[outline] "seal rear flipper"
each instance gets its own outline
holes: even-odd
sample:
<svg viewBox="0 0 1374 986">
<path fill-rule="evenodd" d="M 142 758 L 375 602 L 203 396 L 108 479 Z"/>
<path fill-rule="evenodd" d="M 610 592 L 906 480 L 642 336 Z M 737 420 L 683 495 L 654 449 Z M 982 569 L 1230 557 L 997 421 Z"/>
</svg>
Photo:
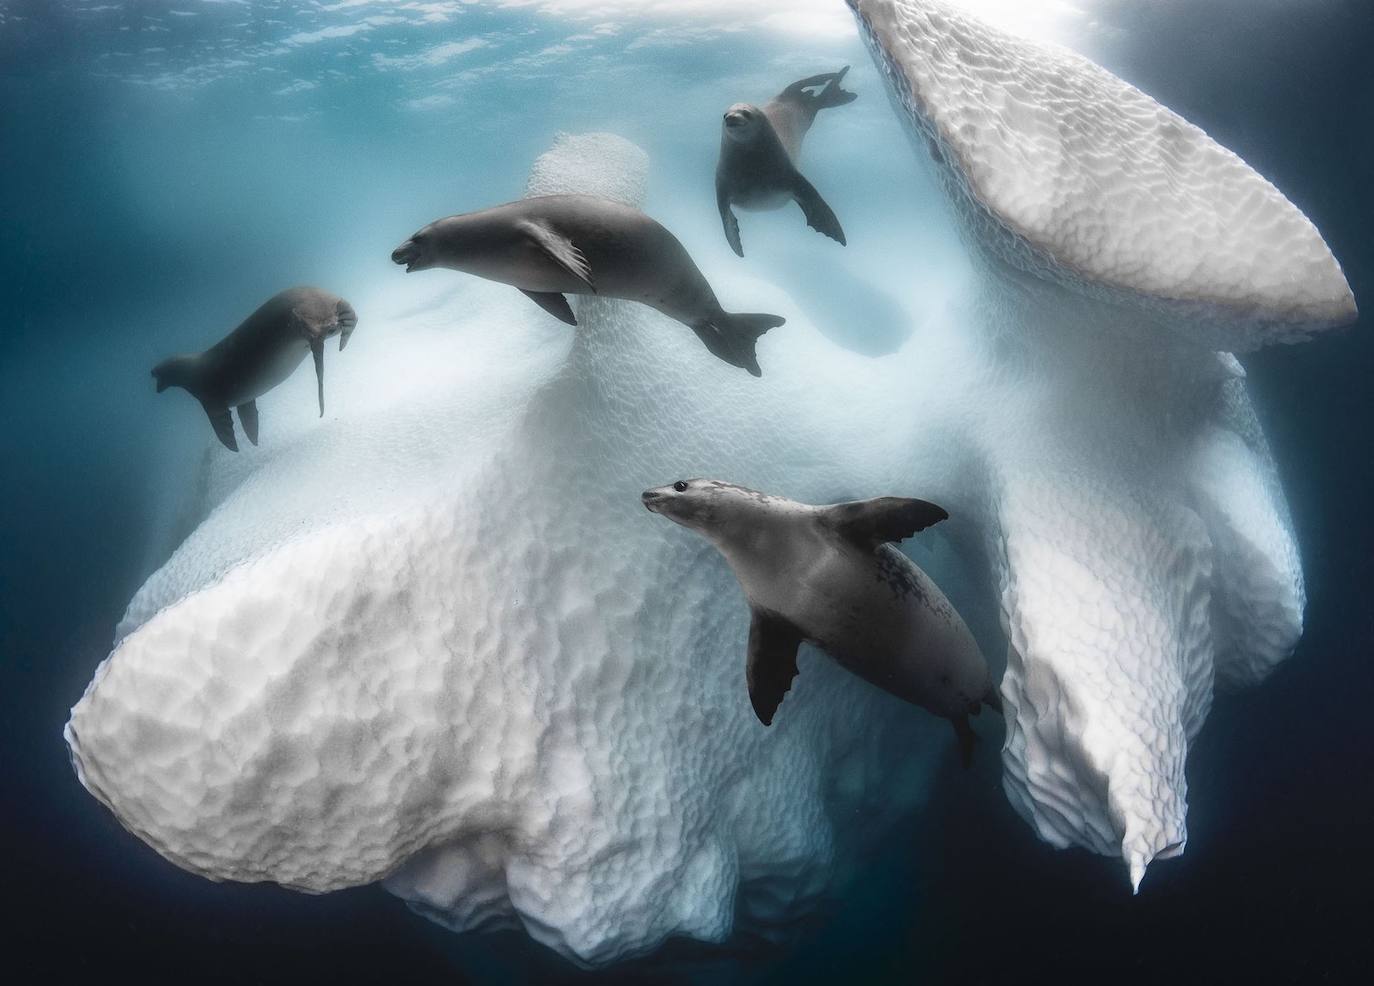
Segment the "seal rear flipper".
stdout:
<svg viewBox="0 0 1374 986">
<path fill-rule="evenodd" d="M 962 715 L 954 719 L 950 720 L 955 732 L 958 744 L 962 766 L 967 769 L 972 766 L 974 753 L 978 742 L 978 737 L 969 724 L 967 717 Z"/>
<path fill-rule="evenodd" d="M 857 99 L 857 93 L 845 90 L 841 87 L 841 83 L 850 66 L 845 66 L 838 72 L 833 74 L 826 87 L 816 95 L 816 109 L 831 108 L 847 104 Z"/>
<path fill-rule="evenodd" d="M 207 403 L 202 403 L 216 435 L 224 446 L 232 451 L 237 452 L 238 448 L 234 432 L 232 418 L 227 406 L 214 406 Z"/>
<path fill-rule="evenodd" d="M 564 235 L 539 222 L 524 221 L 518 224 L 518 229 L 544 254 L 568 273 L 582 281 L 593 294 L 597 291 L 589 264 L 579 249 Z"/>
<path fill-rule="evenodd" d="M 742 258 L 744 255 L 740 238 L 738 220 L 731 209 L 728 193 L 723 183 L 717 180 L 717 197 L 718 207 L 727 241 L 736 255 Z"/>
<path fill-rule="evenodd" d="M 819 74 L 791 83 L 780 96 L 814 100 L 814 109 L 828 108 L 846 104 L 856 99 L 858 94 L 841 89 L 840 83 L 849 70 L 850 66 L 845 66 L 837 72 Z M 807 90 L 822 85 L 826 87 L 818 93 L 812 95 Z"/>
<path fill-rule="evenodd" d="M 809 226 L 843 245 L 847 245 L 846 237 L 835 214 L 807 179 L 798 172 L 794 176 L 792 189 L 794 198 L 802 210 Z"/>
<path fill-rule="evenodd" d="M 757 609 L 753 609 L 748 645 L 746 676 L 751 703 L 760 721 L 766 726 L 771 724 L 777 709 L 797 673 L 796 658 L 802 635 L 794 626 L 784 619 Z"/>
<path fill-rule="evenodd" d="M 324 413 L 324 389 L 323 378 L 324 374 L 323 353 L 323 340 L 315 339 L 310 343 L 317 377 L 317 384 L 319 411 L 319 416 L 322 417 Z"/>
<path fill-rule="evenodd" d="M 238 406 L 237 410 L 240 423 L 248 440 L 255 446 L 258 444 L 259 420 L 255 401 L 251 400 Z"/>
<path fill-rule="evenodd" d="M 744 369 L 756 378 L 762 375 L 756 352 L 757 339 L 772 328 L 786 323 L 783 317 L 766 313 L 732 313 L 720 312 L 717 316 L 708 321 L 691 325 L 692 329 L 711 352 L 723 361 Z"/>
<path fill-rule="evenodd" d="M 928 527 L 948 518 L 947 512 L 937 505 L 920 499 L 892 497 L 881 497 L 873 499 L 836 504 L 820 508 L 822 519 L 841 536 L 852 542 L 870 550 L 885 542 L 899 542 Z"/>
<path fill-rule="evenodd" d="M 555 292 L 537 292 L 519 289 L 525 295 L 550 314 L 569 325 L 576 326 L 578 323 L 569 303 L 563 294 Z"/>
</svg>

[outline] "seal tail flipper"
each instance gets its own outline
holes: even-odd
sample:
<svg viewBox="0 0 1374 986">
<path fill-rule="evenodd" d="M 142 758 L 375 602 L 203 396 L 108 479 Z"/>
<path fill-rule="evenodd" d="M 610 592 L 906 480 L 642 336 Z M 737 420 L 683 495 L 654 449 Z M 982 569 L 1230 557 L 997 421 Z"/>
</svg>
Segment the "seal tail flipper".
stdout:
<svg viewBox="0 0 1374 986">
<path fill-rule="evenodd" d="M 765 313 L 728 313 L 722 311 L 711 320 L 693 325 L 693 329 L 709 351 L 727 363 L 744 369 L 754 376 L 759 378 L 762 374 L 757 358 L 756 347 L 757 340 L 770 329 L 786 323 L 783 317 Z"/>
<path fill-rule="evenodd" d="M 857 98 L 857 94 L 843 89 L 840 84 L 850 67 L 846 66 L 837 72 L 820 74 L 805 78 L 791 84 L 783 91 L 782 96 L 808 100 L 813 111 L 847 104 Z M 819 93 L 811 94 L 807 90 L 824 85 Z"/>
<path fill-rule="evenodd" d="M 206 403 L 202 402 L 216 435 L 223 445 L 231 451 L 237 452 L 238 448 L 234 432 L 232 419 L 228 407 Z"/>
<path fill-rule="evenodd" d="M 962 766 L 967 769 L 972 766 L 974 753 L 978 742 L 978 737 L 971 727 L 965 714 L 951 720 L 957 738 Z"/>
<path fill-rule="evenodd" d="M 550 314 L 569 325 L 576 326 L 578 323 L 569 303 L 563 294 L 556 292 L 537 292 L 519 289 L 525 296 L 529 298 Z"/>
<path fill-rule="evenodd" d="M 793 183 L 793 196 L 803 212 L 809 226 L 843 245 L 847 245 L 846 237 L 835 214 L 807 179 L 797 171 Z"/>
<path fill-rule="evenodd" d="M 175 386 L 192 391 L 199 375 L 200 354 L 184 354 L 167 358 L 155 365 L 151 371 L 156 383 L 156 391 L 160 393 L 169 388 Z"/>
<path fill-rule="evenodd" d="M 258 443 L 259 419 L 255 401 L 251 400 L 243 404 L 237 406 L 240 423 L 246 436 L 255 447 Z"/>
<path fill-rule="evenodd" d="M 832 108 L 850 103 L 857 98 L 857 93 L 843 89 L 840 84 L 850 67 L 846 66 L 832 75 L 824 89 L 816 95 L 814 105 L 816 109 Z"/>
<path fill-rule="evenodd" d="M 317 377 L 317 384 L 319 411 L 319 416 L 322 417 L 324 413 L 324 389 L 323 340 L 315 339 L 310 343 Z"/>
</svg>

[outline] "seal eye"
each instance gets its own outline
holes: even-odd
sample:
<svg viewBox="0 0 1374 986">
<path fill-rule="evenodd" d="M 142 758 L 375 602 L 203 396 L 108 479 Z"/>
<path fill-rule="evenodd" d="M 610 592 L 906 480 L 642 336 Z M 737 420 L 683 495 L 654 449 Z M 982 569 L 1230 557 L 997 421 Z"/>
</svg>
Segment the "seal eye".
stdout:
<svg viewBox="0 0 1374 986">
<path fill-rule="evenodd" d="M 675 491 L 680 493 L 685 492 L 688 488 L 688 483 L 685 481 L 678 481 L 674 483 L 673 488 Z"/>
</svg>

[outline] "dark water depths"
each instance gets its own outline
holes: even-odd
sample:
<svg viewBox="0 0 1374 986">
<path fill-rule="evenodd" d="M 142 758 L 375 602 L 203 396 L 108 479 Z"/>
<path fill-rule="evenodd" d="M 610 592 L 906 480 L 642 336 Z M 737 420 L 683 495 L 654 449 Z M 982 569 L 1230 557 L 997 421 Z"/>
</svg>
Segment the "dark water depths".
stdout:
<svg viewBox="0 0 1374 986">
<path fill-rule="evenodd" d="M 222 170 L 258 165 L 210 132 L 178 139 L 187 121 L 133 110 L 110 82 L 66 73 L 66 59 L 94 42 L 68 23 L 53 34 L 0 35 L 0 663 L 0 744 L 7 974 L 22 982 L 94 982 L 117 974 L 155 982 L 354 982 L 605 981 L 578 974 L 517 936 L 457 937 L 414 917 L 378 887 L 312 898 L 269 887 L 215 886 L 169 866 L 95 805 L 68 770 L 60 725 L 109 646 L 112 628 L 147 569 L 147 500 L 156 429 L 127 410 L 123 373 L 146 373 L 146 358 L 182 326 L 189 297 L 212 324 L 240 306 L 243 283 L 326 278 L 352 255 L 322 250 L 292 187 L 268 191 L 281 224 L 275 238 L 236 220 L 234 200 L 206 203 L 218 235 L 208 245 L 189 232 L 207 217 L 152 210 L 157 188 L 116 180 L 145 141 L 161 142 L 171 160 L 160 180 L 214 182 Z M 1374 705 L 1374 411 L 1370 407 L 1374 336 L 1360 324 L 1337 338 L 1247 358 L 1251 383 L 1293 506 L 1309 590 L 1306 633 L 1296 655 L 1260 689 L 1219 699 L 1190 757 L 1189 845 L 1183 860 L 1155 864 L 1139 897 L 1128 897 L 1117 862 L 1042 846 L 1005 803 L 993 756 L 946 783 L 930 811 L 879 858 L 793 950 L 769 953 L 734 973 L 759 982 L 1359 982 L 1374 966 L 1369 940 L 1374 759 L 1368 712 Z M 1366 310 L 1374 300 L 1374 3 L 1218 2 L 1121 5 L 1122 33 L 1102 40 L 1103 62 L 1204 128 L 1282 188 L 1321 228 Z M 363 160 L 343 119 L 326 114 L 302 123 L 300 139 L 320 154 L 314 182 L 341 200 L 359 197 L 360 171 L 397 176 L 386 195 L 424 194 L 389 140 Z M 549 127 L 524 115 L 512 160 L 527 161 L 545 145 Z M 625 981 L 655 981 L 678 974 L 673 947 L 659 963 L 618 973 Z M 504 182 L 478 176 L 475 197 L 500 200 Z M 569 95 L 573 125 L 591 112 Z M 232 256 L 233 284 L 215 277 Z M 712 71 L 709 51 L 692 71 Z"/>
</svg>

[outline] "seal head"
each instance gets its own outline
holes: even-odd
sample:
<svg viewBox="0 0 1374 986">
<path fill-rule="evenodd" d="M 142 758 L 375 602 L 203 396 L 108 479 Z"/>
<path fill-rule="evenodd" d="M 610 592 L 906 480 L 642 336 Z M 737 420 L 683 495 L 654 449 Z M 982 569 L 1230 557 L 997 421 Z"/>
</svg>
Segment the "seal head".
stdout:
<svg viewBox="0 0 1374 986">
<path fill-rule="evenodd" d="M 641 496 L 642 503 L 651 512 L 661 515 L 679 525 L 698 532 L 714 541 L 728 540 L 739 532 L 752 515 L 761 514 L 769 504 L 787 502 L 750 489 L 716 480 L 698 478 L 679 480 L 671 484 L 644 491 Z"/>
<path fill-rule="evenodd" d="M 431 223 L 415 233 L 396 248 L 391 255 L 392 262 L 405 267 L 407 273 L 427 270 L 436 266 L 434 242 L 436 238 L 435 228 L 439 223 Z"/>
<path fill-rule="evenodd" d="M 756 106 L 746 103 L 735 103 L 723 115 L 722 132 L 724 139 L 740 143 L 748 143 L 757 139 L 763 128 L 769 125 L 764 113 Z"/>
<path fill-rule="evenodd" d="M 698 528 L 705 519 L 704 514 L 707 508 L 701 489 L 702 480 L 679 480 L 672 484 L 647 490 L 642 493 L 642 502 L 649 511 L 662 515 L 676 523 L 691 528 Z"/>
</svg>

